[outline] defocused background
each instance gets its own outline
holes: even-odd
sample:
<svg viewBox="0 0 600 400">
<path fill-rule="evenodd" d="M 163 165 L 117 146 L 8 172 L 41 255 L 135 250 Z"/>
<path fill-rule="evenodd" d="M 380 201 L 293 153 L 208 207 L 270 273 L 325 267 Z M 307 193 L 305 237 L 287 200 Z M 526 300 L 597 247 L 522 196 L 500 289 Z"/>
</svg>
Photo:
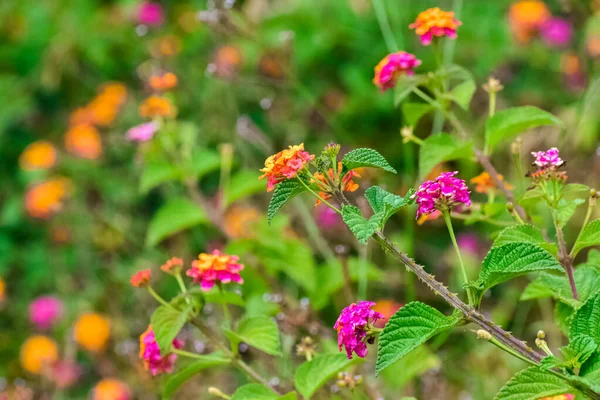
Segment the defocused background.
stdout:
<svg viewBox="0 0 600 400">
<path fill-rule="evenodd" d="M 444 46 L 444 61 L 467 67 L 481 86 L 492 74 L 504 84 L 497 108 L 529 104 L 554 112 L 568 125 L 564 133 L 540 130 L 524 139 L 523 152 L 559 145 L 571 179 L 596 187 L 600 173 L 599 128 L 600 82 L 594 80 L 600 58 L 600 2 L 593 0 L 514 1 L 448 0 L 426 1 L 402 0 L 262 0 L 166 1 L 146 3 L 130 0 L 3 0 L 0 4 L 0 347 L 0 391 L 10 398 L 86 399 L 97 384 L 143 399 L 159 398 L 160 380 L 151 378 L 138 361 L 138 335 L 145 330 L 155 303 L 129 286 L 130 274 L 141 268 L 157 268 L 170 256 L 180 256 L 189 263 L 199 252 L 225 246 L 235 253 L 247 253 L 244 292 L 248 314 L 276 315 L 281 323 L 288 356 L 264 375 L 279 371 L 281 379 L 292 377 L 293 347 L 307 332 L 319 338 L 321 348 L 334 348 L 332 325 L 345 301 L 340 273 L 327 265 L 338 257 L 348 263 L 357 293 L 374 300 L 390 315 L 404 302 L 416 297 L 435 303 L 440 301 L 380 254 L 359 250 L 336 215 L 300 200 L 268 229 L 264 215 L 268 200 L 264 181 L 256 180 L 265 157 L 290 144 L 302 143 L 314 153 L 331 140 L 341 143 L 344 150 L 367 145 L 380 151 L 400 173 L 396 177 L 365 171 L 360 184 L 377 181 L 400 193 L 415 185 L 416 146 L 402 143 L 400 128 L 407 124 L 391 93 L 380 93 L 372 82 L 373 68 L 388 52 L 373 5 L 382 5 L 398 46 L 424 60 L 417 72 L 436 69 L 434 57 L 407 27 L 421 10 L 436 6 L 453 11 L 463 23 L 456 39 Z M 378 378 L 386 399 L 401 391 L 426 399 L 489 398 L 521 365 L 467 336 L 458 334 L 440 340 Z M 144 120 L 141 106 L 176 108 L 176 116 L 164 128 L 187 148 L 203 195 L 221 211 L 217 223 L 190 205 L 188 185 L 176 182 L 162 157 L 169 141 L 134 142 L 124 132 Z M 495 319 L 519 336 L 532 335 L 543 325 L 559 347 L 561 327 L 547 328 L 555 307 L 548 301 L 517 303 L 523 285 L 502 287 L 486 302 Z M 451 281 L 453 256 L 439 220 L 416 226 L 413 214 L 394 218 L 396 239 L 423 264 L 437 268 L 436 275 Z M 498 227 L 476 224 L 457 227 L 474 269 L 488 249 L 488 237 Z M 241 377 L 217 370 L 187 385 L 179 398 L 206 398 L 207 383 L 232 390 Z M 472 113 L 459 112 L 466 125 L 481 135 L 487 109 L 487 94 L 479 87 L 471 104 Z M 515 176 L 507 146 L 497 165 L 508 180 Z M 434 126 L 434 116 L 424 118 L 415 128 L 416 136 L 427 137 Z M 168 105 L 143 103 L 151 93 L 164 89 Z M 155 285 L 167 297 L 176 293 L 175 283 L 163 279 Z M 207 344 L 189 332 L 188 342 L 201 353 Z M 50 372 L 39 361 L 40 352 L 55 362 Z M 460 171 L 471 178 L 479 173 L 471 163 Z M 220 318 L 217 310 L 206 310 L 208 320 Z M 172 88 L 166 73 L 173 73 L 178 84 Z M 267 272 L 251 267 L 265 264 Z"/>
</svg>

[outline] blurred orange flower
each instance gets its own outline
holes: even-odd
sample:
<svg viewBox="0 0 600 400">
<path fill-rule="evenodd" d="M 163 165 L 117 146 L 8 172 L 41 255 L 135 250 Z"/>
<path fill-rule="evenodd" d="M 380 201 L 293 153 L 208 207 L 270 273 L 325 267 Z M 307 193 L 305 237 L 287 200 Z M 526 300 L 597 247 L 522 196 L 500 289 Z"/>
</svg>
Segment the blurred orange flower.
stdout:
<svg viewBox="0 0 600 400">
<path fill-rule="evenodd" d="M 132 286 L 140 288 L 146 287 L 149 285 L 151 277 L 151 273 L 150 269 L 145 269 L 147 270 L 142 270 L 138 271 L 131 277 L 130 282 Z"/>
<path fill-rule="evenodd" d="M 62 208 L 63 200 L 69 193 L 71 189 L 71 181 L 66 178 L 55 178 L 33 186 L 27 192 L 25 196 L 25 208 L 28 214 L 35 218 L 47 219 Z"/>
<path fill-rule="evenodd" d="M 158 117 L 167 117 L 167 118 L 176 116 L 176 109 L 169 99 L 158 96 L 153 95 L 143 101 L 138 110 L 141 117 L 151 118 Z"/>
<path fill-rule="evenodd" d="M 183 266 L 183 260 L 180 258 L 176 257 L 172 257 L 172 258 L 166 261 L 160 268 L 163 272 L 169 273 L 171 274 L 180 272 Z"/>
<path fill-rule="evenodd" d="M 102 143 L 100 134 L 94 126 L 85 124 L 79 124 L 69 128 L 65 135 L 65 147 L 68 152 L 78 157 L 93 160 L 98 159 L 102 154 Z"/>
<path fill-rule="evenodd" d="M 509 24 L 517 42 L 524 44 L 528 42 L 537 34 L 540 27 L 546 21 L 551 18 L 551 13 L 547 6 L 543 1 L 537 0 L 520 0 L 512 4 L 509 11 Z"/>
<path fill-rule="evenodd" d="M 218 76 L 225 78 L 229 78 L 233 76 L 242 62 L 242 54 L 238 48 L 233 46 L 223 46 L 216 51 L 213 62 L 215 66 L 215 71 Z"/>
<path fill-rule="evenodd" d="M 132 394 L 129 386 L 125 383 L 116 379 L 112 379 L 103 379 L 97 383 L 93 390 L 92 400 L 128 400 L 132 399 Z"/>
<path fill-rule="evenodd" d="M 54 166 L 57 160 L 57 150 L 49 141 L 41 140 L 32 143 L 25 148 L 19 159 L 21 168 L 25 170 L 48 169 Z"/>
<path fill-rule="evenodd" d="M 75 323 L 74 328 L 74 337 L 76 342 L 83 348 L 92 352 L 102 352 L 105 348 L 110 337 L 111 324 L 110 320 L 97 313 L 86 313 L 81 315 Z"/>
<path fill-rule="evenodd" d="M 479 193 L 488 193 L 489 191 L 497 188 L 495 183 L 492 179 L 488 172 L 483 172 L 479 175 L 471 179 L 470 183 L 476 184 L 475 191 Z M 508 183 L 505 182 L 504 185 L 506 189 L 511 190 L 515 188 Z M 500 181 L 503 181 L 503 176 L 499 173 L 498 177 Z"/>
<path fill-rule="evenodd" d="M 391 316 L 393 316 L 403 305 L 392 299 L 386 299 L 382 300 L 376 301 L 376 305 L 373 308 L 374 311 L 378 312 L 383 315 L 383 318 L 377 320 L 375 324 L 376 327 L 383 328 Z"/>
<path fill-rule="evenodd" d="M 417 221 L 417 225 L 423 225 L 426 221 L 439 219 L 438 218 L 443 214 L 439 211 L 437 210 L 427 215 L 423 214 L 419 217 Z"/>
<path fill-rule="evenodd" d="M 5 300 L 6 296 L 5 288 L 6 288 L 5 282 L 0 276 L 0 303 L 1 303 Z"/>
<path fill-rule="evenodd" d="M 58 347 L 55 341 L 45 336 L 39 335 L 32 336 L 25 341 L 21 347 L 20 354 L 20 358 L 22 367 L 29 372 L 35 374 L 41 373 L 44 367 L 52 364 L 58 360 Z"/>
<path fill-rule="evenodd" d="M 261 215 L 259 210 L 250 206 L 235 205 L 228 208 L 225 214 L 223 223 L 225 232 L 229 237 L 234 239 L 241 238 L 252 238 L 254 235 L 253 225 L 260 219 Z"/>
<path fill-rule="evenodd" d="M 157 57 L 166 56 L 174 56 L 180 53 L 182 46 L 181 39 L 174 35 L 167 35 L 157 39 L 153 43 L 152 48 L 152 52 L 153 56 Z"/>
<path fill-rule="evenodd" d="M 157 91 L 166 91 L 171 89 L 177 86 L 178 82 L 177 76 L 170 72 L 168 72 L 161 75 L 157 75 L 150 77 L 149 82 L 150 87 Z"/>
</svg>

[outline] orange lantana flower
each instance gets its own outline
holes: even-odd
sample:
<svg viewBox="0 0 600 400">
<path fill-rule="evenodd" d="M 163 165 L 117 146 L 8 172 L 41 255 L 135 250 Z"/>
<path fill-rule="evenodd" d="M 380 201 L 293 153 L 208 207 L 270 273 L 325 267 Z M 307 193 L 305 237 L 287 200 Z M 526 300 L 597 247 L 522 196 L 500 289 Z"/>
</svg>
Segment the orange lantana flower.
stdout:
<svg viewBox="0 0 600 400">
<path fill-rule="evenodd" d="M 116 379 L 103 379 L 97 383 L 93 390 L 92 400 L 130 400 L 133 398 L 130 390 L 127 384 L 123 382 Z"/>
<path fill-rule="evenodd" d="M 41 140 L 32 143 L 24 150 L 19 159 L 21 168 L 25 170 L 48 169 L 54 166 L 57 160 L 57 150 L 49 141 Z"/>
<path fill-rule="evenodd" d="M 528 43 L 537 33 L 541 25 L 551 18 L 551 13 L 547 6 L 543 1 L 537 0 L 521 0 L 512 4 L 509 11 L 509 23 L 515 39 L 520 43 Z"/>
<path fill-rule="evenodd" d="M 35 185 L 28 190 L 25 196 L 25 208 L 28 214 L 35 218 L 47 219 L 62 208 L 64 198 L 69 194 L 71 187 L 71 181 L 66 178 L 55 178 Z"/>
<path fill-rule="evenodd" d="M 352 180 L 355 177 L 359 178 L 361 177 L 355 170 L 350 170 L 345 174 L 341 180 L 341 187 L 343 191 L 350 192 L 355 192 L 360 186 Z M 331 199 L 332 195 L 333 194 L 329 193 L 330 187 L 329 183 L 324 174 L 315 171 L 314 178 L 315 180 L 322 190 L 319 192 L 319 196 L 325 200 Z M 337 171 L 339 172 L 337 177 L 334 176 L 334 172 L 331 167 L 328 171 L 329 178 L 333 183 L 337 182 L 342 173 L 343 166 L 342 162 L 338 162 Z M 320 206 L 321 202 L 318 198 L 314 206 Z"/>
<path fill-rule="evenodd" d="M 58 360 L 58 347 L 55 341 L 45 336 L 37 335 L 29 338 L 22 344 L 20 351 L 20 359 L 22 367 L 27 371 L 34 374 L 39 374 L 45 371 L 43 369 L 49 367 Z"/>
<path fill-rule="evenodd" d="M 172 258 L 166 261 L 160 268 L 163 272 L 170 273 L 176 272 L 181 270 L 183 266 L 183 261 L 181 258 L 177 257 L 172 257 Z"/>
<path fill-rule="evenodd" d="M 100 134 L 94 126 L 85 124 L 81 124 L 70 127 L 65 136 L 65 147 L 68 152 L 78 157 L 93 160 L 98 159 L 102 154 L 102 143 Z"/>
<path fill-rule="evenodd" d="M 471 179 L 470 182 L 476 185 L 475 191 L 479 193 L 487 193 L 491 190 L 493 190 L 497 188 L 494 182 L 489 173 L 484 171 L 479 175 Z M 504 185 L 506 189 L 512 190 L 515 187 L 505 182 Z M 498 177 L 503 182 L 503 176 L 499 174 Z"/>
<path fill-rule="evenodd" d="M 145 269 L 147 270 L 141 270 L 137 272 L 131 277 L 130 282 L 132 286 L 140 288 L 147 287 L 149 284 L 151 277 L 151 273 L 150 269 Z"/>
<path fill-rule="evenodd" d="M 73 329 L 74 333 L 74 338 L 77 344 L 88 351 L 95 352 L 103 352 L 110 337 L 111 324 L 110 320 L 96 313 L 85 313 L 80 316 L 76 322 Z"/>
<path fill-rule="evenodd" d="M 157 75 L 153 76 L 149 79 L 149 84 L 151 88 L 157 91 L 164 91 L 169 90 L 177 86 L 178 82 L 177 76 L 170 72 L 168 72 L 161 75 Z"/>
<path fill-rule="evenodd" d="M 434 37 L 448 36 L 450 38 L 454 39 L 456 36 L 456 30 L 462 23 L 454 18 L 454 12 L 446 12 L 437 7 L 426 10 L 420 13 L 414 23 L 409 25 L 409 29 L 415 29 L 416 34 L 420 37 L 422 44 L 426 46 L 430 44 Z"/>
<path fill-rule="evenodd" d="M 138 111 L 140 116 L 146 118 L 165 117 L 170 118 L 175 117 L 177 112 L 174 106 L 171 101 L 166 98 L 158 96 L 151 96 L 144 100 L 139 107 Z"/>
<path fill-rule="evenodd" d="M 223 223 L 225 232 L 229 237 L 234 239 L 241 238 L 250 238 L 254 236 L 254 232 L 253 225 L 260 219 L 261 215 L 258 209 L 250 206 L 235 205 L 229 208 L 228 208 L 223 217 Z"/>
<path fill-rule="evenodd" d="M 275 185 L 287 179 L 292 179 L 296 177 L 298 172 L 304 168 L 309 161 L 313 160 L 315 156 L 305 151 L 304 150 L 304 144 L 302 144 L 288 147 L 289 148 L 267 158 L 265 162 L 265 167 L 259 171 L 264 173 L 259 179 L 267 178 L 267 191 L 271 191 L 274 189 Z"/>
</svg>

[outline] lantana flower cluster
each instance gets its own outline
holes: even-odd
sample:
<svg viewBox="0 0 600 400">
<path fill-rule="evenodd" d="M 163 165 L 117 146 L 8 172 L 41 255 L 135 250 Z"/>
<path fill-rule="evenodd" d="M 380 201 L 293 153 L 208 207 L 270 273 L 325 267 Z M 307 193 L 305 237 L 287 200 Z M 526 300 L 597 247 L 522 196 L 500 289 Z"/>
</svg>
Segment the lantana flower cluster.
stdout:
<svg viewBox="0 0 600 400">
<path fill-rule="evenodd" d="M 533 157 L 535 158 L 533 164 L 536 168 L 536 171 L 531 174 L 534 181 L 539 181 L 552 178 L 566 180 L 567 176 L 565 171 L 560 171 L 561 167 L 563 167 L 566 162 L 559 157 L 559 151 L 555 146 L 545 151 L 532 152 Z"/>
<path fill-rule="evenodd" d="M 448 210 L 455 207 L 463 205 L 467 207 L 471 205 L 470 192 L 464 180 L 454 177 L 459 173 L 456 171 L 452 172 L 445 172 L 435 179 L 426 181 L 419 187 L 417 191 L 412 197 L 419 206 L 416 215 L 417 220 L 422 215 L 427 215 L 432 213 L 437 210 L 442 211 Z"/>
<path fill-rule="evenodd" d="M 371 309 L 376 303 L 368 301 L 360 301 L 352 304 L 343 309 L 334 326 L 338 333 L 338 345 L 340 352 L 344 347 L 348 359 L 352 358 L 353 353 L 360 357 L 364 357 L 368 354 L 367 343 L 371 344 L 374 343 L 374 336 L 370 334 L 370 330 L 378 320 L 385 318 L 382 314 Z"/>
<path fill-rule="evenodd" d="M 354 170 L 350 170 L 343 174 L 343 166 L 340 161 L 337 166 L 337 177 L 332 167 L 328 171 L 328 176 L 330 181 L 334 183 L 340 182 L 341 190 L 348 192 L 355 192 L 360 186 L 354 181 L 354 178 L 358 178 L 362 177 Z M 314 180 L 321 189 L 318 194 L 322 199 L 327 200 L 331 198 L 332 196 L 330 185 L 325 175 L 319 172 L 314 172 Z M 315 206 L 319 206 L 321 204 L 321 200 L 317 198 Z"/>
<path fill-rule="evenodd" d="M 418 35 L 423 45 L 428 46 L 432 41 L 434 37 L 438 37 L 447 36 L 452 39 L 456 38 L 456 30 L 462 23 L 454 18 L 454 12 L 446 12 L 437 7 L 422 11 L 417 17 L 416 21 L 409 26 L 410 29 L 415 29 L 416 34 Z"/>
<path fill-rule="evenodd" d="M 275 187 L 275 185 L 287 179 L 295 178 L 301 170 L 305 168 L 308 163 L 313 160 L 315 156 L 304 150 L 304 144 L 291 146 L 287 149 L 268 157 L 265 163 L 265 167 L 260 170 L 263 174 L 259 179 L 267 178 L 267 191 L 272 191 Z"/>
<path fill-rule="evenodd" d="M 234 282 L 242 284 L 243 280 L 239 273 L 244 269 L 244 265 L 239 263 L 239 256 L 223 254 L 218 250 L 214 250 L 211 254 L 201 253 L 196 260 L 192 262 L 192 268 L 185 273 L 194 279 L 194 282 L 199 283 L 203 291 L 209 291 L 216 283 L 225 283 Z"/>
<path fill-rule="evenodd" d="M 161 373 L 169 373 L 173 371 L 174 365 L 177 359 L 177 354 L 173 353 L 162 355 L 156 339 L 155 334 L 151 326 L 149 326 L 147 330 L 140 336 L 140 350 L 139 357 L 143 360 L 145 368 L 151 372 L 154 376 Z M 173 340 L 172 344 L 175 349 L 183 348 L 184 342 L 177 338 Z"/>
<path fill-rule="evenodd" d="M 399 76 L 403 74 L 410 76 L 414 76 L 414 69 L 421 64 L 421 61 L 412 54 L 402 51 L 390 54 L 389 54 L 380 61 L 375 68 L 375 75 L 372 82 L 383 91 L 394 87 Z"/>
</svg>

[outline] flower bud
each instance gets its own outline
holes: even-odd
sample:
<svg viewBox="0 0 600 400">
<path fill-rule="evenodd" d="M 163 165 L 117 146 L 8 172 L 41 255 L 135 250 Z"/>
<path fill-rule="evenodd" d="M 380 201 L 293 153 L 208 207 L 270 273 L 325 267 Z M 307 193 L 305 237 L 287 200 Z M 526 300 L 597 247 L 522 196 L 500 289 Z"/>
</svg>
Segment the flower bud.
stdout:
<svg viewBox="0 0 600 400">
<path fill-rule="evenodd" d="M 230 399 L 230 396 L 228 396 L 216 387 L 209 387 L 208 389 L 208 393 L 213 396 L 218 397 L 225 399 Z"/>
<path fill-rule="evenodd" d="M 489 77 L 487 82 L 483 86 L 484 91 L 485 91 L 489 93 L 496 93 L 502 90 L 503 90 L 503 86 L 498 79 L 497 79 L 493 77 Z"/>
<path fill-rule="evenodd" d="M 328 157 L 334 158 L 338 155 L 341 148 L 342 147 L 338 144 L 332 141 L 331 141 L 325 146 L 324 150 L 324 154 Z"/>
<path fill-rule="evenodd" d="M 537 338 L 540 339 L 545 339 L 545 332 L 543 330 L 539 330 L 537 334 Z"/>
<path fill-rule="evenodd" d="M 521 138 L 517 138 L 511 145 L 511 151 L 513 155 L 519 155 L 521 151 L 522 140 Z"/>
<path fill-rule="evenodd" d="M 514 206 L 515 205 L 511 202 L 508 202 L 506 205 L 507 210 L 509 213 L 513 213 L 515 209 Z"/>
<path fill-rule="evenodd" d="M 413 127 L 411 126 L 406 126 L 402 128 L 401 128 L 400 132 L 401 136 L 403 139 L 403 143 L 407 143 L 410 142 L 413 136 Z"/>
<path fill-rule="evenodd" d="M 488 332 L 484 330 L 480 329 L 475 332 L 477 336 L 477 339 L 482 339 L 488 341 L 492 339 L 492 335 Z"/>
</svg>

